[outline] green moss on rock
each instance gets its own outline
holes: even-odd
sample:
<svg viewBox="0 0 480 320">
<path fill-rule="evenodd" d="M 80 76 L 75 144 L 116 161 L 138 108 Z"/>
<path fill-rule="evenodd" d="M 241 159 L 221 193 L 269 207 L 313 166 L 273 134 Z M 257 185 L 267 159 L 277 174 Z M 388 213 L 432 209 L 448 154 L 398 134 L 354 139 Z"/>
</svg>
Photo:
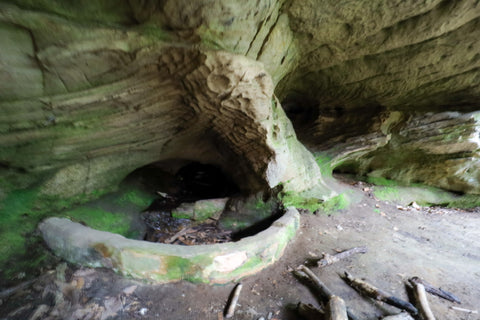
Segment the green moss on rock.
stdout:
<svg viewBox="0 0 480 320">
<path fill-rule="evenodd" d="M 281 200 L 284 206 L 287 207 L 292 206 L 296 208 L 299 208 L 308 210 L 312 212 L 313 212 L 321 208 L 322 204 L 322 200 L 318 198 L 307 198 L 298 194 L 293 193 L 289 192 L 290 193 L 286 193 L 281 196 Z"/>
<path fill-rule="evenodd" d="M 68 198 L 59 198 L 42 194 L 39 188 L 12 190 L 0 200 L 0 240 L 3 244 L 0 249 L 0 269 L 4 276 L 11 279 L 16 274 L 24 272 L 31 273 L 44 261 L 48 254 L 40 244 L 41 240 L 36 235 L 35 231 L 39 222 L 43 219 L 52 216 L 71 217 L 74 221 L 79 221 L 95 229 L 116 233 L 128 237 L 137 238 L 139 231 L 132 228 L 133 223 L 132 216 L 119 208 L 133 206 L 138 212 L 150 204 L 153 196 L 139 190 L 131 188 L 123 189 L 115 195 L 111 205 L 118 204 L 117 211 L 110 211 L 98 205 L 78 205 L 102 197 L 105 191 L 101 190 L 95 190 L 91 193 L 78 195 Z"/>
<path fill-rule="evenodd" d="M 121 205 L 130 204 L 136 205 L 137 206 L 141 208 L 145 208 L 151 204 L 155 197 L 154 195 L 143 191 L 138 189 L 129 189 L 124 192 L 115 202 Z"/>
<path fill-rule="evenodd" d="M 320 170 L 323 177 L 331 177 L 332 175 L 333 167 L 332 169 L 331 164 L 332 158 L 329 156 L 321 153 L 317 153 L 316 155 L 315 153 L 315 160 Z"/>
<path fill-rule="evenodd" d="M 478 195 L 465 195 L 458 197 L 450 201 L 446 205 L 447 207 L 452 208 L 456 208 L 471 209 L 473 208 L 480 207 L 480 196 Z"/>
<path fill-rule="evenodd" d="M 340 210 L 345 209 L 349 206 L 350 202 L 348 198 L 345 194 L 340 194 L 326 200 L 321 199 L 313 197 L 306 197 L 301 194 L 290 193 L 286 193 L 281 196 L 281 201 L 285 207 L 292 206 L 298 208 L 305 209 L 314 212 L 318 210 L 328 213 Z"/>
<path fill-rule="evenodd" d="M 101 209 L 82 206 L 62 213 L 61 216 L 67 217 L 75 221 L 84 223 L 90 227 L 99 230 L 119 234 L 128 237 L 131 231 L 131 219 L 126 215 L 109 212 Z"/>
<path fill-rule="evenodd" d="M 320 206 L 320 210 L 326 213 L 330 213 L 336 211 L 342 210 L 348 208 L 350 201 L 346 194 L 340 194 L 327 200 L 323 202 L 321 208 Z"/>
</svg>

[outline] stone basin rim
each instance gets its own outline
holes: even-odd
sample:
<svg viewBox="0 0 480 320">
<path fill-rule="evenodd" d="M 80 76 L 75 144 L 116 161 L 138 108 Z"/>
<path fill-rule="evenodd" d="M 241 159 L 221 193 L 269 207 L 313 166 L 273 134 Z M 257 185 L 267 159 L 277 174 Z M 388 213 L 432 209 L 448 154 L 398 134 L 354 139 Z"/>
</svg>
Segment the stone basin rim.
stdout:
<svg viewBox="0 0 480 320">
<path fill-rule="evenodd" d="M 246 237 L 236 242 L 187 246 L 148 242 L 141 240 L 128 239 L 120 235 L 93 229 L 67 219 L 52 217 L 40 222 L 39 229 L 47 245 L 55 254 L 72 263 L 89 267 L 106 267 L 128 277 L 150 280 L 154 282 L 161 283 L 183 280 L 216 284 L 227 283 L 255 273 L 270 265 L 280 258 L 287 244 L 294 236 L 299 227 L 300 215 L 294 207 L 289 207 L 283 215 L 275 221 L 266 229 L 252 236 Z"/>
</svg>

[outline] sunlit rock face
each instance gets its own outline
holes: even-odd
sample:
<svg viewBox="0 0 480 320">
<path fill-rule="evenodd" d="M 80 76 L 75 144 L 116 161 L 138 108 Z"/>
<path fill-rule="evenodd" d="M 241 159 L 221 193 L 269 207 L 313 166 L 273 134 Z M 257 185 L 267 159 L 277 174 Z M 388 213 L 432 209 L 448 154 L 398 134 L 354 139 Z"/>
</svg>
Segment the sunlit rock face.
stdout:
<svg viewBox="0 0 480 320">
<path fill-rule="evenodd" d="M 2 193 L 35 185 L 46 195 L 70 197 L 114 188 L 129 173 L 150 163 L 171 159 L 182 159 L 214 164 L 220 167 L 247 193 L 281 186 L 292 191 L 316 190 L 318 196 L 332 195 L 323 181 L 311 151 L 328 155 L 339 170 L 427 184 L 461 192 L 480 193 L 478 168 L 479 132 L 478 116 L 480 89 L 480 6 L 474 1 L 264 1 L 97 1 L 89 3 L 45 1 L 35 2 L 17 0 L 0 3 L 0 109 L 0 173 Z"/>
</svg>

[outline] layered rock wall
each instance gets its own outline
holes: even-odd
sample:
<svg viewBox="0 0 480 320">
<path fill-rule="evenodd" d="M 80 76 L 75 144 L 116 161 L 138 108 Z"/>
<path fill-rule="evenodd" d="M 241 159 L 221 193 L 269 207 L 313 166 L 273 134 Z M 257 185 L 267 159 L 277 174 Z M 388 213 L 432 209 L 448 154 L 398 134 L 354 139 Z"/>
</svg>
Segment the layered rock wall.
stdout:
<svg viewBox="0 0 480 320">
<path fill-rule="evenodd" d="M 311 151 L 326 153 L 333 158 L 332 165 L 347 168 L 361 174 L 382 175 L 401 180 L 422 182 L 456 191 L 479 193 L 476 167 L 478 156 L 478 123 L 473 112 L 479 109 L 480 83 L 480 5 L 475 1 L 358 1 L 342 2 L 325 0 L 291 1 L 118 1 L 104 0 L 91 3 L 17 0 L 0 3 L 1 70 L 0 77 L 0 174 L 3 192 L 39 185 L 44 194 L 68 197 L 114 187 L 131 171 L 153 162 L 170 159 L 192 160 L 220 165 L 247 193 L 283 184 L 286 189 L 300 191 L 318 188 L 318 197 L 330 195 L 311 154 L 297 140 L 297 136 Z M 417 160 L 405 160 L 406 153 Z"/>
<path fill-rule="evenodd" d="M 254 192 L 284 184 L 284 189 L 300 191 L 321 185 L 321 177 L 313 157 L 297 140 L 291 125 L 274 94 L 274 82 L 262 63 L 227 51 L 215 51 L 163 41 L 137 30 L 122 30 L 117 27 L 93 27 L 71 22 L 59 17 L 4 5 L 0 16 L 8 25 L 7 38 L 14 39 L 21 33 L 20 42 L 12 41 L 7 49 L 18 54 L 17 62 L 5 67 L 1 106 L 3 113 L 0 129 L 1 159 L 5 190 L 40 184 L 41 193 L 51 196 L 72 197 L 114 188 L 133 170 L 153 162 L 171 159 L 183 159 L 215 164 L 223 168 L 245 192 Z M 30 80 L 31 90 L 10 91 L 10 87 L 21 88 L 26 77 Z M 57 30 L 55 37 L 47 37 L 50 30 Z"/>
</svg>

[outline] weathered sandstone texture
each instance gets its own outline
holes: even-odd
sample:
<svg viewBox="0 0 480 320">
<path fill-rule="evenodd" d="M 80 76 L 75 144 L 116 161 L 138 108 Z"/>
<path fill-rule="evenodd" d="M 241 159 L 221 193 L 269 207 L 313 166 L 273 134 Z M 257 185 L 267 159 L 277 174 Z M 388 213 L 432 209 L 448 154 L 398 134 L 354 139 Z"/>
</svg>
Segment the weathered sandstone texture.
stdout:
<svg viewBox="0 0 480 320">
<path fill-rule="evenodd" d="M 118 1 L 72 2 L 12 0 L 0 2 L 0 110 L 0 197 L 13 190 L 36 186 L 43 195 L 65 198 L 111 190 L 135 169 L 158 161 L 181 159 L 219 165 L 247 194 L 281 185 L 285 190 L 300 192 L 314 190 L 317 196 L 327 198 L 334 194 L 324 181 L 311 153 L 328 155 L 333 159 L 332 166 L 356 173 L 378 175 L 403 181 L 414 181 L 462 192 L 479 194 L 478 157 L 479 125 L 474 111 L 479 110 L 480 84 L 480 3 L 471 0 L 455 1 L 333 1 L 328 0 L 196 1 Z"/>
<path fill-rule="evenodd" d="M 129 172 L 150 163 L 170 159 L 183 159 L 215 164 L 223 168 L 244 191 L 251 192 L 284 184 L 284 189 L 301 191 L 321 185 L 321 177 L 313 157 L 297 140 L 291 125 L 274 93 L 274 82 L 262 63 L 238 54 L 163 41 L 143 30 L 75 23 L 49 14 L 24 10 L 14 6 L 1 5 L 0 17 L 8 27 L 1 30 L 10 41 L 5 55 L 14 61 L 6 66 L 0 91 L 2 114 L 0 129 L 2 174 L 6 182 L 4 188 L 20 188 L 38 182 L 43 195 L 69 197 L 116 187 Z M 32 88 L 21 89 L 27 78 Z"/>
</svg>

